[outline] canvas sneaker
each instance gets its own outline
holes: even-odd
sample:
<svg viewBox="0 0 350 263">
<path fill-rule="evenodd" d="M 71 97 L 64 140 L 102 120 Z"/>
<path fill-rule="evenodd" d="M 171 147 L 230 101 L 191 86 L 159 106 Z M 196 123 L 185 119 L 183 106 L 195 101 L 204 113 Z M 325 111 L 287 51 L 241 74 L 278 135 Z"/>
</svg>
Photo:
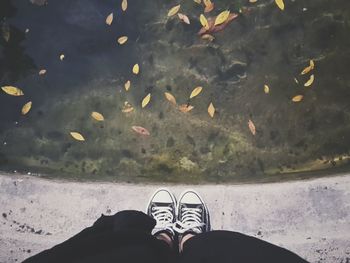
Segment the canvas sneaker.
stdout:
<svg viewBox="0 0 350 263">
<path fill-rule="evenodd" d="M 173 229 L 173 226 L 176 220 L 176 201 L 175 197 L 168 189 L 164 188 L 159 188 L 161 189 L 156 190 L 152 196 L 147 206 L 147 214 L 151 217 L 156 220 L 156 225 L 152 231 L 152 235 L 158 234 L 162 232 L 166 232 L 174 240 L 175 233 Z"/>
<path fill-rule="evenodd" d="M 209 212 L 207 207 L 200 195 L 196 191 L 192 190 L 187 190 L 180 195 L 176 209 L 177 213 L 177 220 L 174 226 L 174 230 L 180 234 L 182 234 L 179 238 L 181 239 L 183 236 L 189 233 L 196 234 L 207 232 L 211 230 Z"/>
</svg>

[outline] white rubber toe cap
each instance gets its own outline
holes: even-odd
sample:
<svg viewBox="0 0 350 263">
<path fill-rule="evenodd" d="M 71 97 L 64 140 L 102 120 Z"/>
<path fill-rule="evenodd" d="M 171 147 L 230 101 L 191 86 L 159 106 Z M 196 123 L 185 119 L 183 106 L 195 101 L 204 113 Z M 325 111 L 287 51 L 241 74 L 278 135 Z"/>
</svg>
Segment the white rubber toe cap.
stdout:
<svg viewBox="0 0 350 263">
<path fill-rule="evenodd" d="M 187 204 L 191 204 L 195 205 L 198 204 L 203 204 L 203 203 L 199 195 L 195 192 L 190 190 L 191 191 L 187 191 L 184 193 L 183 194 L 179 201 L 181 203 Z"/>
<path fill-rule="evenodd" d="M 154 194 L 151 200 L 151 202 L 160 203 L 172 203 L 173 201 L 172 195 L 165 189 L 160 189 Z"/>
</svg>

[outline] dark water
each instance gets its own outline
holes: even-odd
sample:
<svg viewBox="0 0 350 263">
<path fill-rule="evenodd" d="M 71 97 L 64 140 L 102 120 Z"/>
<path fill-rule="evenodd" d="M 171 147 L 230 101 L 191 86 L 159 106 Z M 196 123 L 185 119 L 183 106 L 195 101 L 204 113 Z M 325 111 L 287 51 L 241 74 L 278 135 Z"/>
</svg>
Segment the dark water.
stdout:
<svg viewBox="0 0 350 263">
<path fill-rule="evenodd" d="M 49 0 L 43 5 L 36 5 L 27 0 L 8 1 L 2 0 L 0 4 L 0 17 L 2 32 L 0 43 L 0 86 L 12 85 L 22 89 L 25 95 L 17 98 L 0 92 L 0 170 L 10 172 L 27 172 L 70 178 L 112 180 L 138 182 L 250 182 L 273 181 L 331 174 L 350 170 L 350 2 L 346 0 L 285 0 L 285 11 L 280 11 L 273 1 L 258 0 L 254 5 L 244 1 L 214 1 L 216 8 L 205 17 L 214 17 L 226 9 L 240 14 L 223 31 L 213 34 L 216 39 L 212 42 L 201 39 L 197 33 L 200 29 L 199 17 L 204 8 L 192 1 L 181 1 L 181 12 L 189 16 L 191 25 L 184 24 L 176 16 L 167 18 L 168 10 L 180 2 L 167 0 L 129 0 L 127 12 L 122 12 L 119 0 Z M 164 98 L 164 91 L 175 95 L 178 104 L 191 104 L 195 108 L 187 113 L 181 112 Z M 150 136 L 142 136 L 132 130 L 131 126 L 142 126 L 150 132 Z M 24 117 L 20 109 L 28 100 L 33 102 L 32 110 Z M 315 68 L 308 74 L 300 75 L 301 70 L 309 65 L 310 58 L 315 62 Z M 79 131 L 85 138 L 84 142 L 75 141 L 70 135 L 70 131 Z M 189 100 L 190 93 L 198 85 L 204 89 L 197 97 Z M 98 122 L 90 116 L 93 111 L 101 112 L 106 120 Z M 211 101 L 217 109 L 213 119 L 208 115 L 207 109 Z M 130 114 L 122 112 L 125 100 L 135 108 Z M 149 92 L 152 96 L 150 103 L 141 109 L 141 101 Z M 128 35 L 128 42 L 122 46 L 117 43 L 117 37 Z M 106 25 L 105 19 L 112 11 L 114 15 L 112 26 Z M 312 73 L 316 79 L 310 87 L 303 87 Z M 248 127 L 249 119 L 256 125 L 256 135 L 252 134 Z M 140 66 L 140 74 L 135 75 L 130 71 L 137 62 Z M 303 101 L 296 103 L 290 100 L 297 95 L 303 95 Z M 123 85 L 127 80 L 131 80 L 131 89 L 126 92 Z M 269 94 L 264 93 L 265 83 L 271 88 Z M 42 69 L 48 70 L 44 76 L 37 73 Z M 9 39 L 5 39 L 4 32 L 9 32 Z M 62 54 L 66 55 L 63 61 L 58 57 Z"/>
</svg>

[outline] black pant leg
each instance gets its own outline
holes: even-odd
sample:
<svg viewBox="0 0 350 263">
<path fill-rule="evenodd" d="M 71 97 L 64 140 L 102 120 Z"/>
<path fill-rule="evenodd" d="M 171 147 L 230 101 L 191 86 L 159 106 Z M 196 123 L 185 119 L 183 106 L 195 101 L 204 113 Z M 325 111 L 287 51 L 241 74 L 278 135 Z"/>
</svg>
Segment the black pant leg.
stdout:
<svg viewBox="0 0 350 263">
<path fill-rule="evenodd" d="M 213 231 L 197 235 L 185 242 L 183 251 L 180 257 L 180 262 L 183 263 L 250 263 L 306 263 L 308 262 L 297 255 L 285 249 L 256 238 L 235 232 L 225 231 Z"/>
<path fill-rule="evenodd" d="M 174 258 L 174 253 L 166 243 L 155 238 L 151 235 L 151 231 L 155 225 L 156 221 L 140 211 L 122 211 L 112 216 L 106 216 L 102 215 L 92 226 L 85 229 L 73 237 L 62 243 L 50 249 L 44 251 L 24 261 L 26 263 L 37 263 L 46 262 L 55 263 L 70 262 L 74 263 L 105 262 L 126 262 L 135 263 L 143 262 L 162 263 L 173 262 Z"/>
</svg>

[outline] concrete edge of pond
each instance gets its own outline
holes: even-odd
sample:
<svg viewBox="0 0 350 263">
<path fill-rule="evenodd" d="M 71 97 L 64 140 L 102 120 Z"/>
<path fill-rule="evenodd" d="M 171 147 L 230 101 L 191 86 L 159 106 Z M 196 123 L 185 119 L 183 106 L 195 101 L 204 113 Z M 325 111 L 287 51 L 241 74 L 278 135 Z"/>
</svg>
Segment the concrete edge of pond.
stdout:
<svg viewBox="0 0 350 263">
<path fill-rule="evenodd" d="M 186 188 L 194 188 L 201 193 L 206 201 L 211 212 L 212 225 L 214 229 L 226 229 L 240 232 L 260 238 L 294 251 L 311 262 L 348 262 L 350 258 L 350 175 L 344 175 L 307 180 L 277 183 L 230 185 L 168 185 L 177 195 Z M 63 241 L 91 224 L 102 214 L 112 214 L 120 210 L 129 209 L 143 210 L 149 195 L 158 187 L 165 184 L 147 185 L 140 185 L 121 183 L 87 182 L 75 182 L 52 180 L 20 175 L 12 176 L 1 174 L 0 179 L 0 205 L 1 209 L 0 228 L 0 262 L 12 263 L 20 261 L 40 251 Z"/>
</svg>

